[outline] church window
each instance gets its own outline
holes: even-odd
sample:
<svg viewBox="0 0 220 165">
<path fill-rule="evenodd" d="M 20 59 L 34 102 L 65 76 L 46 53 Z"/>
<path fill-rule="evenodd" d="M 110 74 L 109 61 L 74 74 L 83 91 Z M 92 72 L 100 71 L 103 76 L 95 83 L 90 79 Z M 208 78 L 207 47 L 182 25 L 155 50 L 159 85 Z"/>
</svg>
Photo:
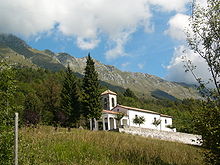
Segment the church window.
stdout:
<svg viewBox="0 0 220 165">
<path fill-rule="evenodd" d="M 112 107 L 115 107 L 114 97 L 113 99 L 112 97 Z"/>
</svg>

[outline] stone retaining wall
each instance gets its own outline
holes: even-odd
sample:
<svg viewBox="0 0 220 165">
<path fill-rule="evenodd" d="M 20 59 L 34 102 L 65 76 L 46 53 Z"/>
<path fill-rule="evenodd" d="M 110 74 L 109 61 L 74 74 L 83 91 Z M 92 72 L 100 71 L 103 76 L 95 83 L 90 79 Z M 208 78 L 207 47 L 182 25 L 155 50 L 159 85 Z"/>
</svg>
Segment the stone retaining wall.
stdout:
<svg viewBox="0 0 220 165">
<path fill-rule="evenodd" d="M 161 131 L 152 129 L 140 128 L 134 127 L 130 127 L 128 128 L 119 128 L 119 132 L 130 133 L 128 134 L 138 135 L 146 137 L 154 138 L 159 139 L 170 141 L 174 141 L 183 143 L 187 144 L 196 145 L 201 145 L 200 140 L 201 142 L 201 136 L 199 135 L 191 134 L 176 132 Z"/>
</svg>

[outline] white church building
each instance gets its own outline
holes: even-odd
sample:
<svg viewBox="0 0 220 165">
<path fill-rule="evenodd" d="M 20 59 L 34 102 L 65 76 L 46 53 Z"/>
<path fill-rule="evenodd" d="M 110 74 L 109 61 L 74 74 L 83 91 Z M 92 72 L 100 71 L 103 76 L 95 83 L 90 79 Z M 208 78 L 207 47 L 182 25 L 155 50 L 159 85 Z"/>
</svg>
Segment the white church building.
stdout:
<svg viewBox="0 0 220 165">
<path fill-rule="evenodd" d="M 99 119 L 98 124 L 99 125 L 95 124 L 95 127 L 100 129 L 100 125 L 102 130 L 113 130 L 118 128 L 119 127 L 136 127 L 152 129 L 166 131 L 170 131 L 175 132 L 175 129 L 172 129 L 168 126 L 172 126 L 172 117 L 164 114 L 160 114 L 160 113 L 148 110 L 131 107 L 126 106 L 117 104 L 117 95 L 114 91 L 107 90 L 101 94 L 101 98 L 103 105 L 104 110 L 102 111 L 102 115 L 100 121 Z M 134 118 L 138 117 L 144 117 L 145 120 L 143 124 L 134 124 Z M 117 119 L 117 115 L 121 113 L 125 114 L 124 115 L 123 118 L 122 117 L 119 122 Z"/>
</svg>

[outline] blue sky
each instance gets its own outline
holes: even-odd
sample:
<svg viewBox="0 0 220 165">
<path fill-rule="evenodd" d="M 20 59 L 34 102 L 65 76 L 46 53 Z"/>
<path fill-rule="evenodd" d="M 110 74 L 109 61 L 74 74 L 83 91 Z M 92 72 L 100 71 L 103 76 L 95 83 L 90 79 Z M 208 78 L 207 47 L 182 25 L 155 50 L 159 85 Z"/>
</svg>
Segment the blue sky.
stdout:
<svg viewBox="0 0 220 165">
<path fill-rule="evenodd" d="M 7 0 L 9 1 L 0 0 L 0 18 L 1 22 L 0 29 L 0 33 L 11 33 L 20 37 L 33 47 L 40 50 L 49 49 L 55 52 L 65 52 L 77 57 L 84 57 L 90 52 L 92 57 L 100 61 L 105 64 L 113 65 L 124 71 L 141 72 L 155 75 L 173 81 L 177 81 L 192 82 L 192 77 L 184 72 L 183 64 L 181 60 L 182 51 L 189 48 L 186 48 L 184 31 L 188 26 L 188 20 L 191 10 L 190 5 L 192 0 L 104 0 L 93 0 L 89 1 L 83 0 L 76 0 L 72 1 L 68 0 L 37 0 Z M 193 54 L 189 50 L 187 54 Z M 202 4 L 204 0 L 200 0 Z"/>
</svg>

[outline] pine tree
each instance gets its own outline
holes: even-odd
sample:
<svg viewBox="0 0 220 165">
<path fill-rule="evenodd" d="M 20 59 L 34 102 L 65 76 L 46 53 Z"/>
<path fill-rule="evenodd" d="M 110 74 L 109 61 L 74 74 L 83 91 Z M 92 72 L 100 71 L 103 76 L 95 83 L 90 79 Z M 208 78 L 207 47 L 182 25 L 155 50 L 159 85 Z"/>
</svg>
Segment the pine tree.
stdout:
<svg viewBox="0 0 220 165">
<path fill-rule="evenodd" d="M 61 109 L 64 113 L 65 114 L 67 119 L 66 122 L 66 126 L 70 127 L 69 128 L 75 125 L 78 121 L 80 117 L 81 106 L 80 101 L 80 92 L 76 77 L 72 71 L 71 70 L 69 66 L 68 66 L 64 76 L 63 87 L 61 93 Z"/>
<path fill-rule="evenodd" d="M 101 113 L 102 109 L 101 110 L 100 95 L 100 86 L 98 78 L 98 73 L 96 72 L 93 59 L 90 57 L 90 53 L 87 58 L 87 61 L 85 70 L 85 74 L 83 80 L 83 96 L 84 94 L 83 101 L 83 112 L 85 117 L 90 119 L 93 118 L 98 119 L 101 117 Z"/>
</svg>

